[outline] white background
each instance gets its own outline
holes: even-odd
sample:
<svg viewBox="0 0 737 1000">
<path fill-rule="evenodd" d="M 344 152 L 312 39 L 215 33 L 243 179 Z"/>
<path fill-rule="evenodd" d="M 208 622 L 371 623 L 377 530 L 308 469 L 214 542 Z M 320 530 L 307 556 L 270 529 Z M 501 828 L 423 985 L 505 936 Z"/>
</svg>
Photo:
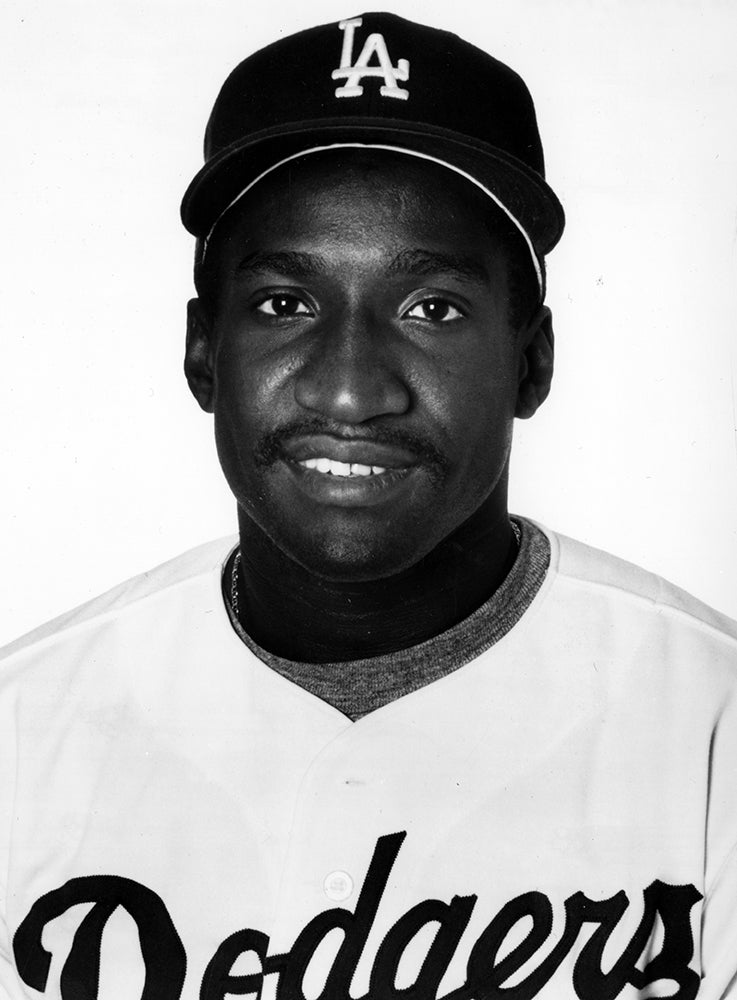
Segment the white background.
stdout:
<svg viewBox="0 0 737 1000">
<path fill-rule="evenodd" d="M 235 513 L 213 452 L 211 422 L 190 398 L 181 371 L 185 303 L 191 292 L 191 241 L 178 222 L 179 199 L 200 163 L 201 137 L 212 102 L 226 73 L 245 55 L 283 33 L 359 12 L 336 2 L 258 4 L 250 0 L 162 0 L 121 2 L 5 0 L 0 16 L 2 321 L 0 481 L 0 642 L 201 541 L 235 530 Z M 737 617 L 737 448 L 735 434 L 735 252 L 737 217 L 737 5 L 731 0 L 442 0 L 387 0 L 383 8 L 458 32 L 519 70 L 535 94 L 550 180 L 567 209 L 568 231 L 549 261 L 549 299 L 556 319 L 558 366 L 553 396 L 533 421 L 519 427 L 513 469 L 512 508 L 652 569 Z"/>
</svg>

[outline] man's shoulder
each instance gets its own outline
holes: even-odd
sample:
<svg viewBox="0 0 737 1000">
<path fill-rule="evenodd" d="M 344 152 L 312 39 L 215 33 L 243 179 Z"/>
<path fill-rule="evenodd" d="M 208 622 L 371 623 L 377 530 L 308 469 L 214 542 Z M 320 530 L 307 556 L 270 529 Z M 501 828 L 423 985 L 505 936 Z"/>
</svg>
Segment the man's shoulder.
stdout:
<svg viewBox="0 0 737 1000">
<path fill-rule="evenodd" d="M 202 544 L 129 579 L 88 601 L 39 626 L 0 649 L 0 667 L 2 662 L 95 625 L 125 614 L 127 610 L 168 593 L 176 600 L 176 592 L 189 584 L 218 572 L 229 552 L 236 543 L 236 538 L 229 536 Z"/>
<path fill-rule="evenodd" d="M 551 567 L 560 581 L 591 596 L 598 594 L 612 605 L 642 609 L 682 624 L 711 634 L 737 646 L 737 621 L 711 607 L 690 593 L 657 574 L 619 557 L 559 533 L 546 531 L 551 541 Z"/>
</svg>

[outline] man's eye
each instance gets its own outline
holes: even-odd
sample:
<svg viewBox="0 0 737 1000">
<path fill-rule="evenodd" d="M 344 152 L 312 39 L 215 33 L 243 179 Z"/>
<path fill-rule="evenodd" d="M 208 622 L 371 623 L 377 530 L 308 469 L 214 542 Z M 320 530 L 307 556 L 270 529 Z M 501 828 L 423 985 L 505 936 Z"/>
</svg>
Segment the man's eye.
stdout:
<svg viewBox="0 0 737 1000">
<path fill-rule="evenodd" d="M 312 312 L 302 300 L 296 296 L 284 294 L 274 294 L 260 301 L 256 307 L 257 311 L 269 316 L 280 317 L 288 317 L 300 315 L 312 315 Z"/>
<path fill-rule="evenodd" d="M 404 314 L 405 318 L 420 319 L 435 322 L 448 322 L 462 317 L 460 310 L 443 298 L 427 298 L 415 304 Z"/>
</svg>

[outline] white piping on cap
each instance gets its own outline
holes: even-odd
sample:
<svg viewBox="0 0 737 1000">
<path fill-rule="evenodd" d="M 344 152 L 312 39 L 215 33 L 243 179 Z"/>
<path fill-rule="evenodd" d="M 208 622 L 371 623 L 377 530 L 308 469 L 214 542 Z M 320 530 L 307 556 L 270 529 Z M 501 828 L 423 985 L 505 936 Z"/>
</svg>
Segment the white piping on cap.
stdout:
<svg viewBox="0 0 737 1000">
<path fill-rule="evenodd" d="M 338 143 L 314 147 L 292 154 L 266 169 L 247 185 L 226 207 L 217 218 L 210 229 L 203 243 L 201 262 L 204 260 L 208 244 L 216 227 L 225 214 L 258 183 L 273 171 L 294 160 L 310 154 L 337 149 L 355 148 L 364 149 L 376 149 L 400 153 L 441 165 L 469 181 L 489 197 L 517 228 L 522 236 L 529 250 L 541 295 L 543 291 L 543 281 L 541 268 L 530 237 L 520 222 L 495 194 L 467 172 L 452 164 L 431 155 L 401 147 L 379 144 L 353 142 L 355 143 Z"/>
</svg>

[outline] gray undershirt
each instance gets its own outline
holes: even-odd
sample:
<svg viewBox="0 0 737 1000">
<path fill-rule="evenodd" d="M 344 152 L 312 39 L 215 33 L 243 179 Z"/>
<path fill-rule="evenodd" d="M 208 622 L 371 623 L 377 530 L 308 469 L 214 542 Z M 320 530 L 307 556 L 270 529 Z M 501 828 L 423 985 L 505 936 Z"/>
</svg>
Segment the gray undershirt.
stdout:
<svg viewBox="0 0 737 1000">
<path fill-rule="evenodd" d="M 304 663 L 287 660 L 263 649 L 246 633 L 226 600 L 231 622 L 239 637 L 260 660 L 286 678 L 337 709 L 353 721 L 446 675 L 470 662 L 497 642 L 516 625 L 538 592 L 549 567 L 551 546 L 543 532 L 529 520 L 515 516 L 514 520 L 520 530 L 520 547 L 513 566 L 500 586 L 484 604 L 454 627 L 418 645 L 391 653 L 353 661 L 329 663 Z"/>
</svg>

